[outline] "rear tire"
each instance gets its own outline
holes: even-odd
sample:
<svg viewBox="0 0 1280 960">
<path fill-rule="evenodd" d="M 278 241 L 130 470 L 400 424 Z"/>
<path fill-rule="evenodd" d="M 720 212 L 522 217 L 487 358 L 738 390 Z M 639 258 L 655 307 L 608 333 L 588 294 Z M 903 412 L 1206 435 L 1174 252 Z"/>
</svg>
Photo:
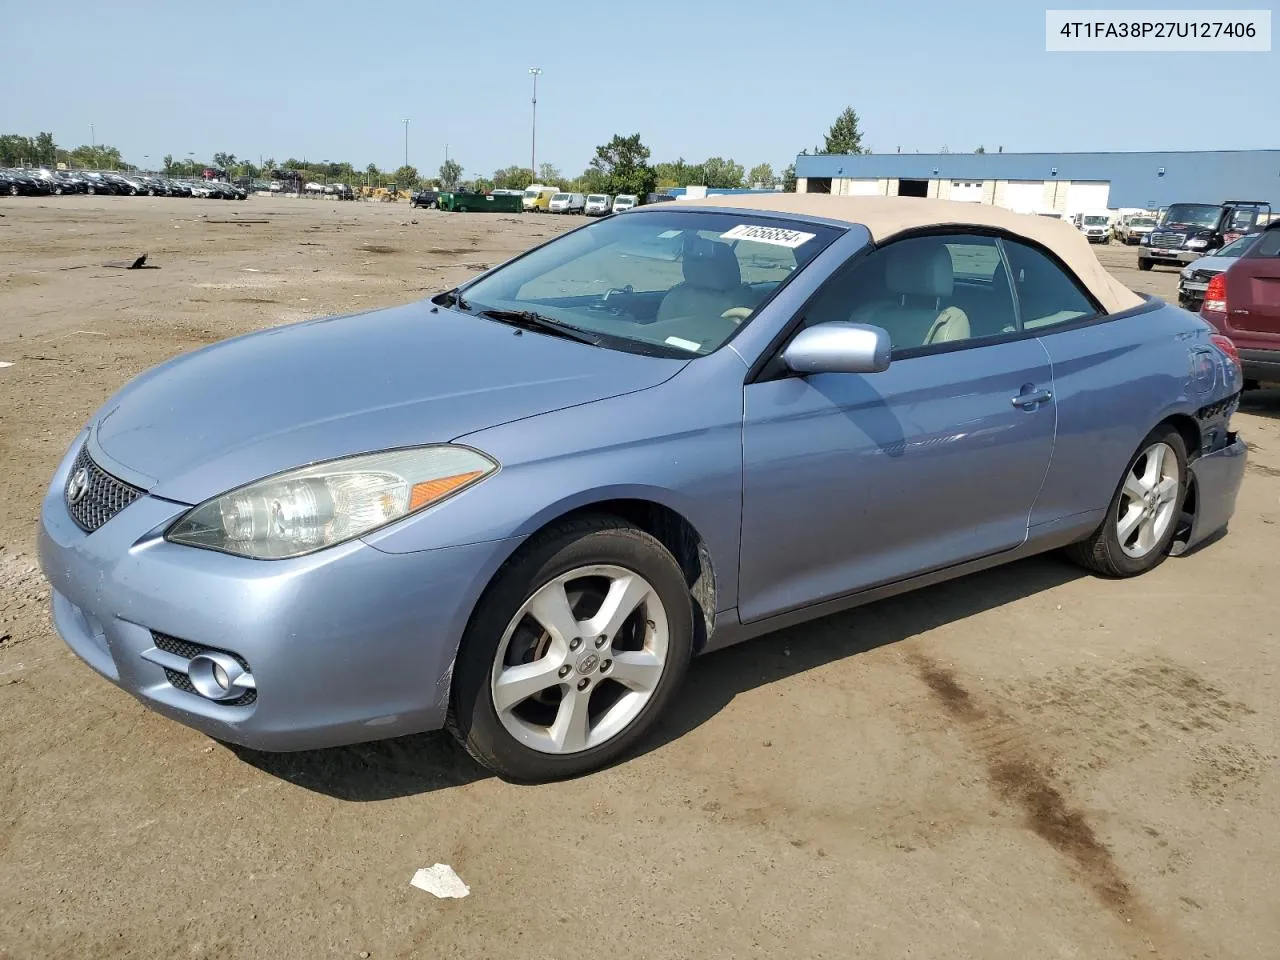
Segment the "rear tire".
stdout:
<svg viewBox="0 0 1280 960">
<path fill-rule="evenodd" d="M 538 535 L 505 564 L 483 595 L 462 640 L 455 666 L 448 727 L 474 758 L 506 780 L 541 783 L 580 775 L 607 765 L 627 753 L 666 710 L 682 680 L 691 657 L 693 633 L 692 604 L 683 573 L 673 557 L 655 537 L 616 518 L 603 516 L 563 522 Z M 504 685 L 519 677 L 520 691 L 501 694 Z M 565 626 L 544 630 L 545 622 Z M 546 660 L 545 668 L 528 670 Z"/>
<path fill-rule="evenodd" d="M 1179 525 L 1188 477 L 1186 446 L 1179 432 L 1169 424 L 1161 424 L 1146 437 L 1128 463 L 1102 523 L 1090 537 L 1066 548 L 1067 556 L 1085 568 L 1107 577 L 1120 578 L 1135 576 L 1155 568 L 1166 558 Z"/>
<path fill-rule="evenodd" d="M 1150 271 L 1153 266 L 1153 261 L 1139 257 L 1138 266 L 1139 270 L 1144 271 Z"/>
</svg>

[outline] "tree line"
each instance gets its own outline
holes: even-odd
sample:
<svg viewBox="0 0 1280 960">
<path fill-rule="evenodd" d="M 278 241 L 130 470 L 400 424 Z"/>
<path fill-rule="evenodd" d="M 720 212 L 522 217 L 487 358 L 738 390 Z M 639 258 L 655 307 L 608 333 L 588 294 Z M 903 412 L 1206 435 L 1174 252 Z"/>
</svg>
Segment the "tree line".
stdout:
<svg viewBox="0 0 1280 960">
<path fill-rule="evenodd" d="M 464 180 L 465 167 L 456 159 L 445 160 L 434 177 L 423 177 L 412 164 L 384 172 L 373 162 L 360 169 L 350 163 L 267 158 L 256 164 L 225 151 L 213 154 L 212 163 L 165 154 L 158 166 L 168 177 L 198 177 L 210 165 L 234 179 L 291 179 L 383 187 L 392 184 L 401 189 L 419 187 L 464 188 L 486 192 L 493 189 L 524 189 L 535 182 L 558 186 L 570 192 L 644 195 L 674 187 L 701 185 L 714 188 L 764 187 L 795 191 L 796 180 L 794 162 L 777 175 L 769 163 L 760 163 L 747 170 L 733 159 L 714 156 L 696 163 L 677 160 L 651 163 L 651 153 L 638 132 L 627 136 L 615 134 L 608 143 L 599 145 L 587 168 L 579 176 L 566 178 L 554 164 L 543 163 L 536 172 L 517 164 L 493 171 L 492 176 L 479 175 Z M 69 164 L 73 166 L 106 169 L 138 169 L 122 159 L 119 149 L 106 145 L 84 145 L 68 151 L 57 146 L 51 133 L 41 132 L 35 138 L 14 134 L 0 135 L 0 166 Z M 838 116 L 813 154 L 866 154 L 857 113 L 849 106 Z"/>
</svg>

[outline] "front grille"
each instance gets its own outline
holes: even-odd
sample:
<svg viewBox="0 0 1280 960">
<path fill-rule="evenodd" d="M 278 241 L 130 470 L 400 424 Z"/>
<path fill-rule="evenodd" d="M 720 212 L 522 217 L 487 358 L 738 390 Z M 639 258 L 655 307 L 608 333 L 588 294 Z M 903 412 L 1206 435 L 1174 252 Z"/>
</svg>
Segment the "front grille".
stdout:
<svg viewBox="0 0 1280 960">
<path fill-rule="evenodd" d="M 1184 237 L 1180 234 L 1174 233 L 1151 233 L 1150 246 L 1155 248 L 1168 249 L 1180 249 L 1184 241 Z"/>
<path fill-rule="evenodd" d="M 81 449 L 72 467 L 64 492 L 64 500 L 74 521 L 85 531 L 91 533 L 99 528 L 113 516 L 143 495 L 144 491 L 106 473 L 92 460 L 85 445 Z M 73 489 L 82 486 L 76 498 L 72 498 Z"/>
<path fill-rule="evenodd" d="M 188 660 L 207 652 L 222 653 L 232 657 L 249 673 L 249 665 L 245 659 L 234 652 L 201 645 L 153 630 L 151 634 L 156 648 Z M 187 674 L 179 671 L 165 668 L 165 674 L 170 684 L 179 690 L 198 695 Z M 255 703 L 258 695 L 256 689 L 249 689 L 235 700 L 216 702 L 228 706 L 246 706 Z"/>
</svg>

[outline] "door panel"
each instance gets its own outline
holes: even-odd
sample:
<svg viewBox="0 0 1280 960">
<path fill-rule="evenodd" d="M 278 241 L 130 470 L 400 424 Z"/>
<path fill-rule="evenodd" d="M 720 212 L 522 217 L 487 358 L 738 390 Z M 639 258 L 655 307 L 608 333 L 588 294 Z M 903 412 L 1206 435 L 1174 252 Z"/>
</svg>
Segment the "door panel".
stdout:
<svg viewBox="0 0 1280 960">
<path fill-rule="evenodd" d="M 1015 547 L 1026 539 L 1029 514 L 1045 476 L 1053 449 L 1055 414 L 1052 398 L 1018 407 L 1013 398 L 1051 387 L 1049 358 L 1037 340 L 1023 340 L 895 361 L 887 371 L 871 375 L 823 374 L 746 385 L 743 442 L 744 495 L 739 611 L 745 622 Z"/>
</svg>

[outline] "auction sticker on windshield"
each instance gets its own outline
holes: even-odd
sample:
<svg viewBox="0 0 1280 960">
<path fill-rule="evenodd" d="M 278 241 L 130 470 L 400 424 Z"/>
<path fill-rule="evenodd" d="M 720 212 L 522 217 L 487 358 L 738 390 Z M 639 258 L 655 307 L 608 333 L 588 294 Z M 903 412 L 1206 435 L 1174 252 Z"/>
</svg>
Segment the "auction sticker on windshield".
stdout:
<svg viewBox="0 0 1280 960">
<path fill-rule="evenodd" d="M 794 249 L 815 238 L 816 234 L 776 227 L 740 224 L 720 235 L 721 240 L 744 240 L 781 246 Z"/>
</svg>

